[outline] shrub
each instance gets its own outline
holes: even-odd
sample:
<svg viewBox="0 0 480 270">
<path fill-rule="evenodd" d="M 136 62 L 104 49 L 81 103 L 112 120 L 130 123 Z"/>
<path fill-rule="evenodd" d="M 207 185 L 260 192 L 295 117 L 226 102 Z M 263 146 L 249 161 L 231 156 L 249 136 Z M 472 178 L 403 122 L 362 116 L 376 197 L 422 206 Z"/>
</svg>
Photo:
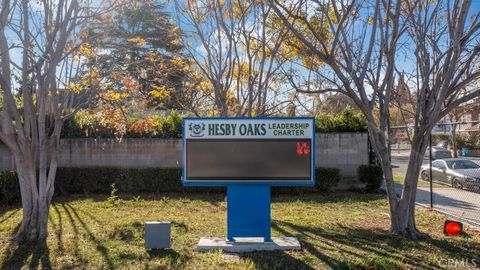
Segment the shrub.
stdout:
<svg viewBox="0 0 480 270">
<path fill-rule="evenodd" d="M 333 132 L 333 131 L 335 128 L 335 120 L 333 115 L 329 114 L 321 113 L 316 118 L 316 131 L 319 132 L 324 133 Z"/>
<path fill-rule="evenodd" d="M 162 117 L 160 122 L 158 126 L 159 132 L 163 138 L 181 138 L 182 136 L 182 129 L 183 115 L 180 114 L 175 111 L 173 111 L 166 117 Z"/>
<path fill-rule="evenodd" d="M 176 167 L 168 168 L 127 168 L 105 167 L 72 167 L 68 168 L 62 167 L 57 170 L 55 185 L 55 195 L 86 194 L 99 194 L 116 195 L 122 193 L 133 194 L 146 193 L 177 192 L 219 192 L 225 189 L 221 187 L 191 187 L 184 189 L 181 183 L 181 168 Z M 316 168 L 316 187 L 300 187 L 292 189 L 291 187 L 277 187 L 273 188 L 273 193 L 284 193 L 288 194 L 297 193 L 301 191 L 313 192 L 319 190 L 328 190 L 337 185 L 341 178 L 340 170 L 335 168 Z M 20 200 L 20 195 L 17 176 L 15 172 L 0 172 L 0 204 L 10 204 Z M 116 190 L 112 193 L 112 184 Z"/>
<path fill-rule="evenodd" d="M 343 112 L 336 116 L 331 114 L 321 113 L 316 118 L 316 131 L 321 133 L 344 132 L 367 132 L 367 126 L 366 121 L 364 117 L 361 113 L 355 111 L 351 108 L 347 107 Z"/>
<path fill-rule="evenodd" d="M 381 186 L 381 185 L 383 181 L 383 172 L 381 166 L 375 164 L 371 164 L 369 165 L 363 165 L 359 166 L 357 170 L 357 174 L 358 178 L 361 182 L 366 184 L 365 189 L 368 192 L 377 192 Z"/>
<path fill-rule="evenodd" d="M 151 137 L 155 135 L 155 123 L 151 120 L 150 119 L 144 120 L 142 119 L 137 121 L 132 124 L 129 130 L 132 135 L 132 137 L 137 137 L 135 136 L 142 137 Z"/>
<path fill-rule="evenodd" d="M 59 168 L 57 172 L 57 179 L 55 182 L 55 189 L 57 194 L 66 195 L 80 193 L 86 194 L 95 193 L 109 194 L 111 190 L 111 185 L 114 184 L 118 192 L 125 193 L 156 192 L 155 193 L 163 192 L 182 191 L 182 187 L 180 177 L 180 168 L 126 168 L 104 167 L 91 167 L 87 168 Z"/>
<path fill-rule="evenodd" d="M 85 138 L 86 136 L 86 131 L 83 130 L 74 119 L 75 118 L 68 118 L 64 123 L 62 128 L 61 135 L 62 138 Z"/>
<path fill-rule="evenodd" d="M 20 190 L 19 188 L 17 175 L 15 172 L 11 171 L 7 171 L 3 172 L 0 172 L 0 204 L 10 204 L 20 199 Z"/>
<path fill-rule="evenodd" d="M 342 177 L 340 170 L 341 169 L 335 168 L 329 168 L 319 167 L 317 168 L 316 169 L 316 187 L 320 190 L 325 191 L 337 186 Z"/>
<path fill-rule="evenodd" d="M 129 117 L 126 122 L 126 129 L 124 133 L 124 137 L 129 138 L 181 138 L 182 134 L 182 125 L 183 115 L 172 110 L 168 116 L 162 115 L 135 117 Z M 77 112 L 75 116 L 66 120 L 62 129 L 61 138 L 116 138 L 117 129 L 113 123 L 102 121 L 102 115 L 88 110 Z"/>
<path fill-rule="evenodd" d="M 469 132 L 465 134 L 457 135 L 456 139 L 457 149 L 465 148 L 472 149 L 477 149 L 480 144 L 480 132 Z"/>
<path fill-rule="evenodd" d="M 118 190 L 115 183 L 114 182 L 111 186 L 111 191 L 110 195 L 107 199 L 107 203 L 112 207 L 118 206 L 117 205 L 121 200 L 117 195 Z"/>
<path fill-rule="evenodd" d="M 76 113 L 73 117 L 67 119 L 62 128 L 61 138 L 87 138 L 91 137 L 96 138 L 115 138 L 115 131 L 116 131 L 114 126 L 108 126 L 101 122 L 101 114 L 92 112 L 91 110 L 81 110 Z"/>
<path fill-rule="evenodd" d="M 362 113 L 356 111 L 349 107 L 347 107 L 337 118 L 337 122 L 338 132 L 367 132 L 367 126 L 366 121 Z"/>
<path fill-rule="evenodd" d="M 140 137 L 151 138 L 181 138 L 182 134 L 182 122 L 184 115 L 173 110 L 167 115 L 161 114 L 129 116 L 126 120 L 126 128 L 124 137 L 129 138 L 136 138 Z M 95 113 L 90 110 L 84 110 L 76 113 L 74 117 L 67 119 L 62 130 L 62 138 L 116 138 L 116 130 L 115 125 L 105 120 L 100 113 Z M 367 125 L 364 116 L 360 113 L 349 107 L 347 107 L 343 112 L 337 115 L 327 114 L 323 113 L 316 116 L 316 131 L 324 133 L 343 132 L 367 132 Z"/>
<path fill-rule="evenodd" d="M 342 177 L 340 170 L 336 168 L 317 167 L 315 173 L 316 183 L 314 187 L 272 187 L 272 194 L 299 194 L 307 192 L 311 192 L 326 191 L 330 190 L 338 184 Z"/>
<path fill-rule="evenodd" d="M 68 168 L 62 167 L 57 170 L 55 185 L 55 195 L 86 194 L 107 194 L 112 195 L 112 185 L 115 184 L 115 194 L 125 193 L 130 194 L 146 193 L 177 192 L 196 192 L 200 191 L 205 192 L 219 192 L 224 190 L 224 188 L 218 187 L 195 187 L 184 189 L 181 183 L 181 168 L 174 167 L 170 168 L 127 168 L 105 167 L 88 167 L 83 168 L 75 167 Z M 9 172 L 0 172 L 0 204 L 11 204 L 20 200 L 20 194 L 17 176 L 13 170 Z"/>
</svg>

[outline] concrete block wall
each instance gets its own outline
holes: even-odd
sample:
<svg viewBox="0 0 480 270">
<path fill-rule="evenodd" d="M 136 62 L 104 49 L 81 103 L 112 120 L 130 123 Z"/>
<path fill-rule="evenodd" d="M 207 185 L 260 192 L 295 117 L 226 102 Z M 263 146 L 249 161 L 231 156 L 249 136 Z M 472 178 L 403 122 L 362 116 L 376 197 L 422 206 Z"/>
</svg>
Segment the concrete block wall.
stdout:
<svg viewBox="0 0 480 270">
<path fill-rule="evenodd" d="M 363 164 L 368 164 L 368 135 L 365 133 L 328 133 L 324 134 L 316 134 L 316 163 L 317 167 L 328 167 L 339 168 L 344 176 L 351 177 L 356 176 L 357 167 Z"/>
<path fill-rule="evenodd" d="M 114 139 L 66 139 L 61 141 L 59 160 L 59 167 L 89 167 L 96 166 L 119 167 L 172 167 L 181 166 L 181 161 L 182 141 L 177 139 L 124 139 L 121 141 Z"/>
<path fill-rule="evenodd" d="M 181 161 L 182 141 L 177 139 L 124 139 L 121 141 L 114 139 L 62 139 L 60 143 L 60 150 L 58 159 L 60 167 L 99 167 L 103 166 L 114 167 L 170 167 L 181 166 Z M 5 145 L 0 144 L 0 171 L 10 170 L 14 168 L 13 158 Z"/>
<path fill-rule="evenodd" d="M 181 166 L 181 159 L 182 141 L 178 139 L 124 139 L 120 142 L 114 139 L 62 139 L 59 156 L 59 167 L 82 167 L 103 166 L 126 167 L 170 167 Z M 339 168 L 345 178 L 355 178 L 357 166 L 368 163 L 367 133 L 327 133 L 316 135 L 316 167 L 330 167 Z M 10 170 L 14 168 L 13 160 L 7 148 L 0 144 L 0 170 Z"/>
</svg>

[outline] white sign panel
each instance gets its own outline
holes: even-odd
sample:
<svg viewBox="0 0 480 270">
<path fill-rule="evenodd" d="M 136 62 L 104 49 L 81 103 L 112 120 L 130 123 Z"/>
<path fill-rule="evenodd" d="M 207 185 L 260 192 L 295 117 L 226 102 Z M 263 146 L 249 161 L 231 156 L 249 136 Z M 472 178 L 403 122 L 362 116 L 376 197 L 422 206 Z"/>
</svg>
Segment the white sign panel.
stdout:
<svg viewBox="0 0 480 270">
<path fill-rule="evenodd" d="M 226 119 L 205 118 L 193 119 L 185 120 L 184 132 L 185 139 L 234 139 L 238 138 L 247 139 L 271 139 L 294 138 L 312 138 L 313 130 L 312 120 L 308 118 L 285 119 L 279 118 L 273 118 L 268 120 L 264 118 L 254 118 L 246 120 L 241 118 L 237 119 L 232 118 Z"/>
</svg>

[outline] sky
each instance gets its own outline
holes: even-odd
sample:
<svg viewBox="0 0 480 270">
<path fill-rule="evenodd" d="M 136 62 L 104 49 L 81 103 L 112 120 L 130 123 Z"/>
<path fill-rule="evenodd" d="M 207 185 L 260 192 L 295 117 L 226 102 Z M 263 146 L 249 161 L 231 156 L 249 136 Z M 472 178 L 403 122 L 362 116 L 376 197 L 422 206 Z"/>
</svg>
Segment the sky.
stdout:
<svg viewBox="0 0 480 270">
<path fill-rule="evenodd" d="M 398 66 L 400 71 L 404 71 L 408 73 L 415 69 L 415 61 L 413 52 L 410 50 L 406 50 L 401 52 L 401 53 L 397 59 Z M 168 1 L 166 5 L 166 11 L 170 13 L 173 20 L 183 29 L 188 33 L 192 31 L 192 28 L 186 24 L 183 23 L 182 15 L 178 13 L 175 7 L 175 1 Z M 205 51 L 196 38 L 187 38 L 185 43 L 191 42 L 193 47 L 197 49 L 194 50 L 200 55 L 205 55 Z M 475 14 L 480 12 L 480 0 L 472 0 L 471 14 Z M 21 51 L 17 49 L 12 51 L 12 59 L 18 59 L 18 65 L 21 60 Z M 31 1 L 32 5 L 34 9 L 41 9 L 35 1 Z M 15 35 L 11 31 L 7 31 L 7 35 L 13 39 Z M 100 2 L 100 0 L 94 0 L 94 2 Z M 305 70 L 300 72 L 306 72 Z M 182 0 L 179 2 L 183 2 Z M 410 45 L 410 47 L 414 47 Z"/>
<path fill-rule="evenodd" d="M 404 72 L 407 74 L 411 74 L 416 68 L 415 62 L 416 60 L 413 50 L 415 49 L 415 45 L 410 43 L 405 45 L 399 52 L 398 56 L 396 59 L 399 72 Z M 480 12 L 480 0 L 473 0 L 470 12 L 471 15 L 476 14 Z M 196 46 L 197 50 L 196 51 L 200 54 L 205 54 L 204 48 L 194 39 L 190 39 L 189 41 L 193 42 L 193 46 Z M 185 29 L 187 32 L 192 30 L 188 25 L 182 24 L 181 27 Z M 414 81 L 408 81 L 407 83 L 413 88 L 417 82 Z M 172 14 L 176 13 L 170 5 L 169 9 Z M 302 70 L 303 74 L 307 74 L 305 70 Z M 182 23 L 178 19 L 177 20 L 178 23 Z M 360 31 L 356 32 L 359 36 Z M 367 31 L 367 36 L 369 33 Z M 176 15 L 173 16 L 176 17 Z"/>
</svg>

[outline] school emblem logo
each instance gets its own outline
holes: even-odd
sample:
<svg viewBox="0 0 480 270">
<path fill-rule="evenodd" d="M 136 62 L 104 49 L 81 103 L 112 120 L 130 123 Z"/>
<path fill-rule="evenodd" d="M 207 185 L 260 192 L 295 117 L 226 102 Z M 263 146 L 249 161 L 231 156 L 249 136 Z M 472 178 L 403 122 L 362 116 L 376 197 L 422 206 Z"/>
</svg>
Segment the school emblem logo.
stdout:
<svg viewBox="0 0 480 270">
<path fill-rule="evenodd" d="M 195 123 L 191 123 L 189 124 L 189 128 L 192 137 L 203 137 L 204 135 L 205 128 L 205 124 L 204 123 L 200 123 L 194 124 Z"/>
</svg>

